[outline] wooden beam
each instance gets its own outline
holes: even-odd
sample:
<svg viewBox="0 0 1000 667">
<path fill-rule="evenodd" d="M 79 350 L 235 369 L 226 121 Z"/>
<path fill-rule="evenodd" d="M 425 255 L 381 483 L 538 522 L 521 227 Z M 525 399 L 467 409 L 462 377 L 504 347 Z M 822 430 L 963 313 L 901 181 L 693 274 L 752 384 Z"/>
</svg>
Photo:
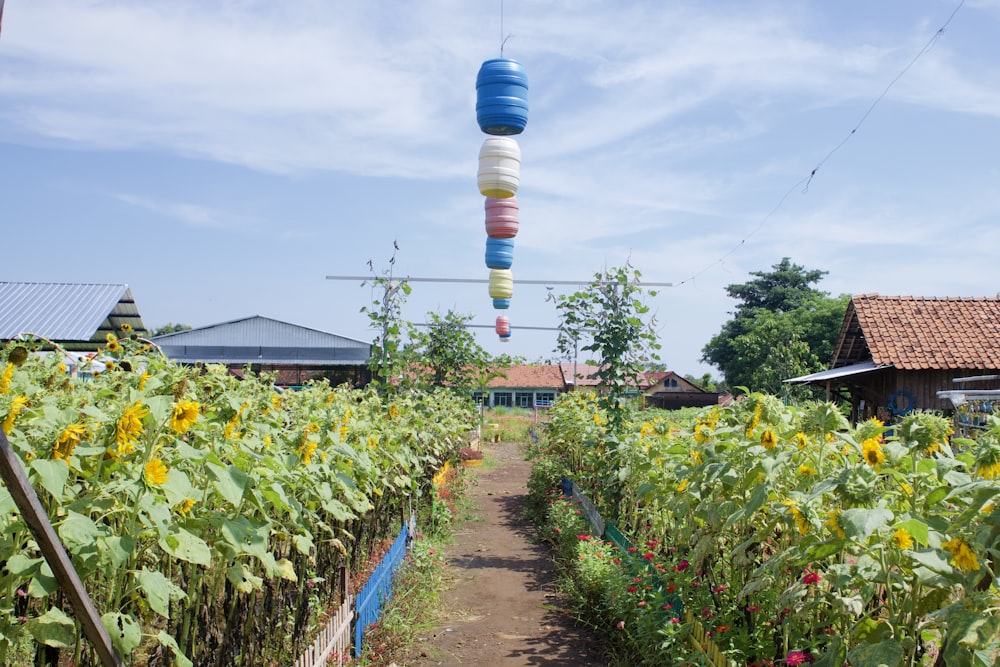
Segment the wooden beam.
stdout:
<svg viewBox="0 0 1000 667">
<path fill-rule="evenodd" d="M 67 553 L 58 538 L 46 513 L 29 481 L 19 458 L 14 452 L 5 434 L 0 429 L 0 476 L 14 500 L 60 586 L 70 601 L 75 615 L 82 625 L 85 635 L 96 651 L 104 667 L 124 667 L 124 663 L 113 646 L 110 636 L 103 624 Z"/>
</svg>

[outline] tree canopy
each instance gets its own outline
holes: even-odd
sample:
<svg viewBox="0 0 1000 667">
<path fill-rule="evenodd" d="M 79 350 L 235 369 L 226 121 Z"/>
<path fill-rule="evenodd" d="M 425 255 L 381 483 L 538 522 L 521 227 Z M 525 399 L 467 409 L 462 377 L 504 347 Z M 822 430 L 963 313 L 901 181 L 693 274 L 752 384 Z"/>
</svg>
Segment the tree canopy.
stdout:
<svg viewBox="0 0 1000 667">
<path fill-rule="evenodd" d="M 834 297 L 814 286 L 828 273 L 820 270 L 811 270 L 793 263 L 786 257 L 772 267 L 772 271 L 756 271 L 749 274 L 755 277 L 748 282 L 726 286 L 726 293 L 739 301 L 732 316 L 702 350 L 702 360 L 722 370 L 727 385 L 786 396 L 799 393 L 808 394 L 808 388 L 792 388 L 782 380 L 824 369 L 831 357 L 836 338 L 845 313 L 849 295 Z"/>
</svg>

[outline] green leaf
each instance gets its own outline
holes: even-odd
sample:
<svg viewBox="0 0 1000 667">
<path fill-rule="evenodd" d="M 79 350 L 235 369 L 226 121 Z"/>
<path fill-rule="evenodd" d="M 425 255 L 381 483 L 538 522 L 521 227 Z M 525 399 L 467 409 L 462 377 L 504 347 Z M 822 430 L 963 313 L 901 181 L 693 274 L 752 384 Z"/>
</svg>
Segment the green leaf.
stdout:
<svg viewBox="0 0 1000 667">
<path fill-rule="evenodd" d="M 306 556 L 309 556 L 314 545 L 311 535 L 299 535 L 297 534 L 292 536 L 292 540 L 295 547 L 300 553 Z"/>
<path fill-rule="evenodd" d="M 189 498 L 194 498 L 196 494 L 192 491 L 192 486 L 186 474 L 175 467 L 170 470 L 167 481 L 160 486 L 171 506 L 175 505 Z"/>
<path fill-rule="evenodd" d="M 946 486 L 942 486 L 935 489 L 930 493 L 927 496 L 924 502 L 924 509 L 928 510 L 944 500 L 948 495 L 950 491 L 950 487 Z"/>
<path fill-rule="evenodd" d="M 177 600 L 186 597 L 185 593 L 162 574 L 154 571 L 141 570 L 133 573 L 138 586 L 144 594 L 151 609 L 165 618 L 169 618 L 169 606 L 172 599 Z"/>
<path fill-rule="evenodd" d="M 929 529 L 926 523 L 916 518 L 897 523 L 892 528 L 896 530 L 904 530 L 912 536 L 917 543 L 923 546 L 927 546 L 929 537 Z"/>
<path fill-rule="evenodd" d="M 116 567 L 121 565 L 130 557 L 136 546 L 135 539 L 127 535 L 120 536 L 102 537 L 97 540 L 101 546 L 100 551 L 102 559 L 108 563 Z"/>
<path fill-rule="evenodd" d="M 129 656 L 134 649 L 138 647 L 142 639 L 141 628 L 138 622 L 130 615 L 112 612 L 102 615 L 101 620 L 108 632 L 114 646 L 123 657 Z"/>
<path fill-rule="evenodd" d="M 39 569 L 40 565 L 45 562 L 45 559 L 40 557 L 36 558 L 31 558 L 24 554 L 18 553 L 11 556 L 7 561 L 5 565 L 5 569 L 16 578 L 22 578 L 30 575 Z"/>
<path fill-rule="evenodd" d="M 848 652 L 849 661 L 852 667 L 896 667 L 902 663 L 903 650 L 898 641 L 889 640 L 873 644 L 864 644 Z"/>
<path fill-rule="evenodd" d="M 205 541 L 184 529 L 174 525 L 168 534 L 159 540 L 159 545 L 169 554 L 182 560 L 207 567 L 211 565 L 211 551 Z"/>
<path fill-rule="evenodd" d="M 177 644 L 175 639 L 164 631 L 160 631 L 156 637 L 160 644 L 170 649 L 174 658 L 173 663 L 174 667 L 193 667 L 193 663 L 182 652 Z"/>
<path fill-rule="evenodd" d="M 842 638 L 838 636 L 833 636 L 827 643 L 823 655 L 814 663 L 813 667 L 840 667 L 845 664 L 847 656 L 847 648 Z"/>
<path fill-rule="evenodd" d="M 74 646 L 77 639 L 77 633 L 74 620 L 58 608 L 52 607 L 41 616 L 29 620 L 27 626 L 30 633 L 38 643 L 57 648 L 70 648 Z"/>
<path fill-rule="evenodd" d="M 894 514 L 889 510 L 882 508 L 867 509 L 863 508 L 851 508 L 843 512 L 840 519 L 843 528 L 848 538 L 864 542 L 876 531 L 883 527 L 894 518 Z"/>
<path fill-rule="evenodd" d="M 997 636 L 1000 631 L 1000 618 L 986 614 L 972 612 L 960 605 L 953 605 L 947 615 L 948 631 L 948 643 L 960 644 L 967 648 L 985 649 Z"/>
<path fill-rule="evenodd" d="M 36 479 L 58 502 L 63 500 L 65 487 L 69 473 L 69 467 L 64 461 L 37 458 L 30 463 L 31 468 L 37 473 Z"/>
<path fill-rule="evenodd" d="M 71 510 L 67 512 L 67 516 L 58 527 L 58 533 L 61 540 L 68 551 L 74 554 L 93 549 L 96 539 L 102 534 L 94 521 L 88 517 Z"/>
<path fill-rule="evenodd" d="M 936 550 L 928 550 L 914 551 L 909 554 L 910 558 L 933 572 L 940 574 L 952 574 L 954 570 L 947 560 L 941 557 L 940 553 Z"/>
<path fill-rule="evenodd" d="M 249 481 L 249 476 L 237 467 L 232 465 L 225 467 L 212 463 L 206 463 L 206 469 L 213 482 L 213 487 L 223 498 L 235 507 L 239 507 L 245 490 Z"/>
</svg>

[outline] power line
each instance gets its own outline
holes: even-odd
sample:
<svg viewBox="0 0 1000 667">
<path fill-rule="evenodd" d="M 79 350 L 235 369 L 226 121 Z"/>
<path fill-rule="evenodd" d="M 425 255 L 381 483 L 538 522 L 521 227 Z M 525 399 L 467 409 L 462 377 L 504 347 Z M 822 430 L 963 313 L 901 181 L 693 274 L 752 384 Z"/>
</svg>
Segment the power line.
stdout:
<svg viewBox="0 0 1000 667">
<path fill-rule="evenodd" d="M 714 262 L 688 278 L 679 282 L 677 287 L 697 278 L 732 255 L 763 227 L 770 218 L 779 210 L 790 195 L 802 185 L 802 194 L 808 193 L 808 188 L 816 174 L 835 153 L 854 136 L 872 113 L 878 104 L 886 97 L 890 90 L 940 38 L 964 4 L 966 0 L 960 0 L 947 19 L 928 41 L 909 62 L 892 80 L 876 98 L 845 137 L 826 154 L 811 171 L 808 176 L 802 178 L 789 188 L 770 211 L 764 216 L 756 227 L 752 230 L 732 248 Z"/>
</svg>

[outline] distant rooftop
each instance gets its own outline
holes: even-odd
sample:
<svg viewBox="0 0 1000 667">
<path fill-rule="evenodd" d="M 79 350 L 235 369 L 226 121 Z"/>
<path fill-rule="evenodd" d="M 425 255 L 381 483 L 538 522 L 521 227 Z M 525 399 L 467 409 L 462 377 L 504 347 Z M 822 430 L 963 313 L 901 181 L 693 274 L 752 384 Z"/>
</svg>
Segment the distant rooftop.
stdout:
<svg viewBox="0 0 1000 667">
<path fill-rule="evenodd" d="M 59 343 L 80 342 L 104 342 L 107 332 L 120 332 L 122 325 L 127 324 L 137 333 L 145 333 L 145 328 L 128 285 L 123 284 L 51 283 L 23 282 L 0 282 L 0 340 L 11 340 L 22 334 L 33 334 Z"/>
</svg>

